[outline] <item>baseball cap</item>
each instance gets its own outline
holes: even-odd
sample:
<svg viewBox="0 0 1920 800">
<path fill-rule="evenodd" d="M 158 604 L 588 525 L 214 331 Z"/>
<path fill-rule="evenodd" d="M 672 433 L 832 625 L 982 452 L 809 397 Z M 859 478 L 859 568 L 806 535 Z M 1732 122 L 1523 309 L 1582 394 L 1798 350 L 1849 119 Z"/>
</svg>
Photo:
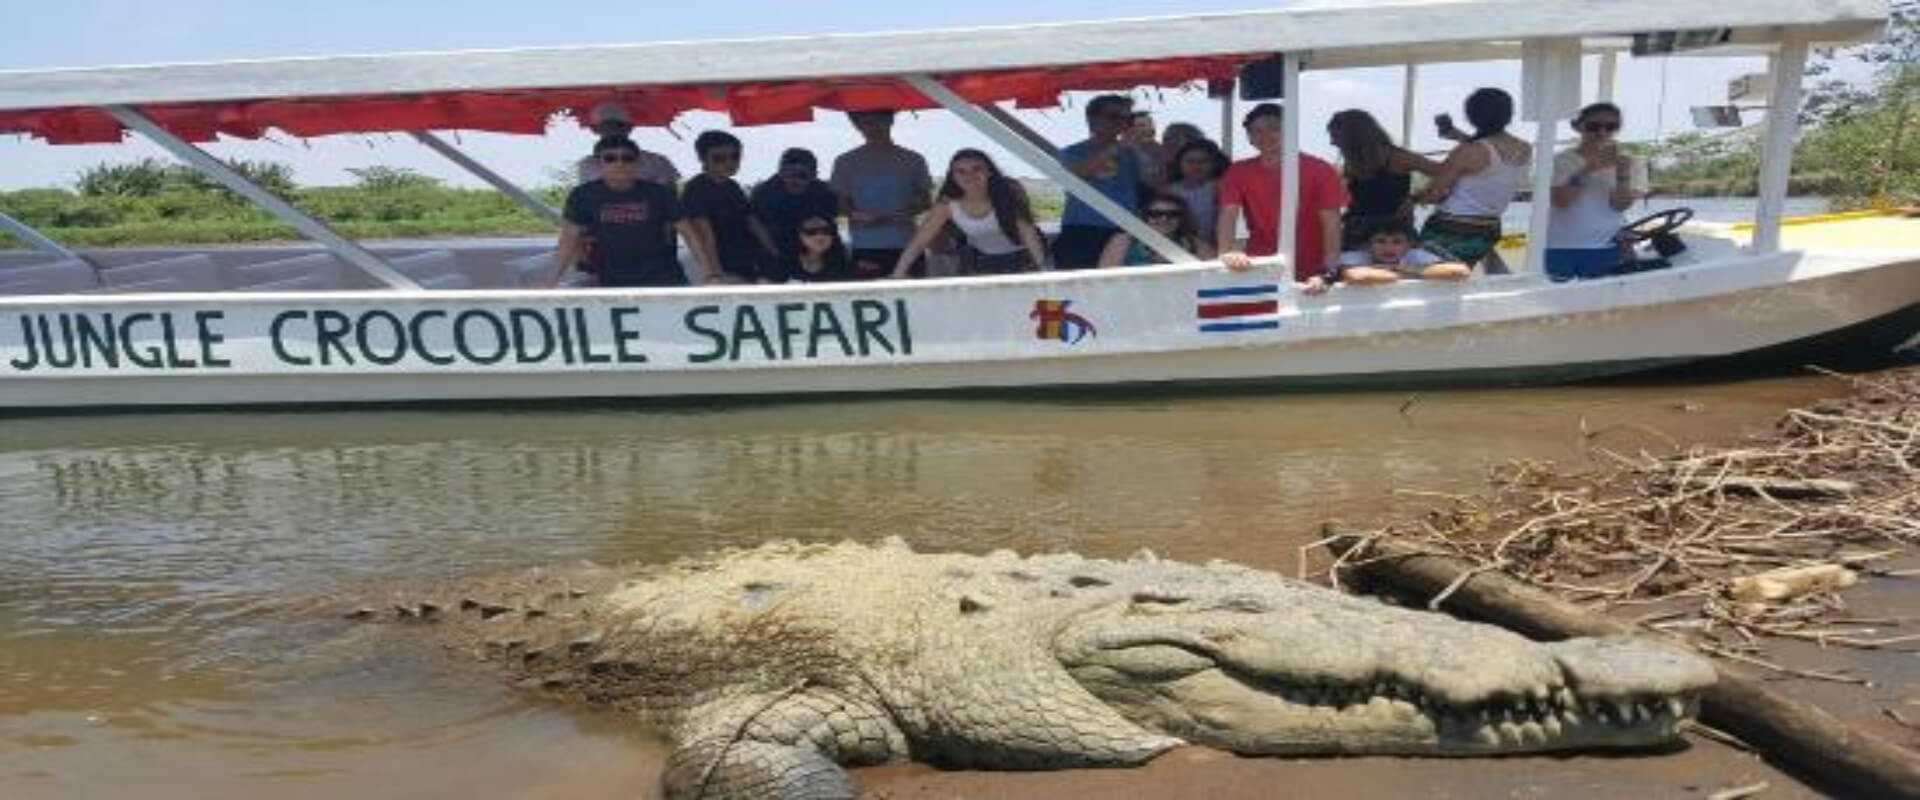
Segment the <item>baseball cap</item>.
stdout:
<svg viewBox="0 0 1920 800">
<path fill-rule="evenodd" d="M 781 173 L 811 175 L 816 173 L 818 166 L 816 157 L 810 150 L 795 147 L 785 150 L 780 157 L 779 164 Z"/>
<path fill-rule="evenodd" d="M 616 103 L 609 102 L 597 105 L 590 112 L 588 121 L 591 128 L 604 134 L 611 130 L 616 133 L 624 133 L 634 127 L 624 107 Z"/>
</svg>

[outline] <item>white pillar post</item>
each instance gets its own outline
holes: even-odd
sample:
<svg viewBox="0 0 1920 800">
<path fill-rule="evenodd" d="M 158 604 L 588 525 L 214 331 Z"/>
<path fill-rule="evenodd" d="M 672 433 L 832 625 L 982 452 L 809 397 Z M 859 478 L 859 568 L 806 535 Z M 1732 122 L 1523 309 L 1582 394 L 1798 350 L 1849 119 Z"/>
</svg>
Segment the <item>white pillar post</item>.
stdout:
<svg viewBox="0 0 1920 800">
<path fill-rule="evenodd" d="M 1781 245 L 1781 221 L 1784 215 L 1794 145 L 1799 126 L 1798 113 L 1801 102 L 1801 85 L 1808 54 L 1808 42 L 1791 33 L 1780 45 L 1778 53 L 1772 57 L 1772 82 L 1766 119 L 1766 128 L 1758 186 L 1758 204 L 1752 246 L 1756 252 L 1777 252 Z"/>
<path fill-rule="evenodd" d="M 414 139 L 475 175 L 514 201 L 557 226 L 563 221 L 560 212 L 466 154 L 432 132 L 419 131 L 411 133 Z"/>
<path fill-rule="evenodd" d="M 1415 124 L 1418 65 L 1410 62 L 1404 66 L 1402 108 L 1403 113 L 1400 143 L 1403 148 L 1412 149 Z"/>
<path fill-rule="evenodd" d="M 1545 274 L 1545 258 L 1552 205 L 1552 178 L 1558 120 L 1546 117 L 1537 121 L 1533 144 L 1533 171 L 1530 195 L 1530 215 L 1526 238 L 1525 271 L 1536 275 Z"/>
<path fill-rule="evenodd" d="M 1237 89 L 1237 84 L 1234 90 L 1228 92 L 1221 100 L 1221 119 L 1220 146 L 1223 153 L 1231 160 L 1234 156 L 1235 140 L 1235 134 L 1237 123 L 1235 116 L 1235 96 Z"/>
<path fill-rule="evenodd" d="M 907 83 L 1040 172 L 1057 183 L 1071 196 L 1079 199 L 1114 223 L 1122 230 L 1171 263 L 1195 262 L 1199 259 L 1156 231 L 1060 164 L 1057 159 L 999 122 L 995 117 L 956 94 L 943 84 L 926 74 L 909 74 L 902 77 Z"/>
<path fill-rule="evenodd" d="M 1552 207 L 1551 197 L 1556 134 L 1562 120 L 1569 117 L 1581 98 L 1582 58 L 1580 40 L 1563 38 L 1531 40 L 1523 44 L 1523 118 L 1534 122 L 1529 224 L 1526 233 L 1525 271 L 1544 275 Z"/>
<path fill-rule="evenodd" d="M 226 164 L 169 132 L 135 109 L 121 105 L 110 105 L 103 108 L 124 126 L 145 136 L 178 158 L 264 209 L 303 234 L 316 241 L 347 262 L 360 268 L 387 285 L 405 291 L 418 291 L 423 288 L 412 279 L 394 268 L 379 257 L 249 180 Z"/>
<path fill-rule="evenodd" d="M 1282 95 L 1284 100 L 1282 174 L 1279 203 L 1278 238 L 1278 254 L 1288 269 L 1289 281 L 1297 274 L 1298 266 L 1293 263 L 1299 234 L 1297 229 L 1300 188 L 1300 121 L 1304 106 L 1300 98 L 1299 60 L 1296 54 L 1283 55 Z M 1309 254 L 1309 258 L 1318 259 L 1322 254 Z"/>
<path fill-rule="evenodd" d="M 1615 98 L 1615 89 L 1619 72 L 1619 60 L 1617 51 L 1608 50 L 1602 54 L 1600 58 L 1598 82 L 1598 102 L 1613 102 Z"/>
</svg>

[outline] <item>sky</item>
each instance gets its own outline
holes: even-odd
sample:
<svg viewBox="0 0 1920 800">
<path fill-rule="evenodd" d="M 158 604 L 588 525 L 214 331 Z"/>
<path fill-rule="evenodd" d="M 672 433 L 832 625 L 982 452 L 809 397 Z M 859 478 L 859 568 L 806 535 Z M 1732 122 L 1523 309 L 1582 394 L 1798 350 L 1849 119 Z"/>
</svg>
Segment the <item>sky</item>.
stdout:
<svg viewBox="0 0 1920 800">
<path fill-rule="evenodd" d="M 1275 8 L 1285 0 L 968 0 L 964 3 L 796 2 L 789 0 L 700 0 L 688 3 L 535 3 L 488 0 L 331 0 L 322 3 L 281 0 L 0 0 L 10 34 L 0 53 L 0 70 L 320 55 L 645 42 L 998 25 Z M 1627 115 L 1624 139 L 1648 139 L 1692 129 L 1688 107 L 1723 103 L 1729 79 L 1765 68 L 1760 58 L 1685 58 L 1624 60 L 1617 99 Z M 255 141 L 224 140 L 206 147 L 221 158 L 281 161 L 290 164 L 304 184 L 348 183 L 347 168 L 383 165 L 414 168 L 457 185 L 479 185 L 479 180 L 403 136 L 377 135 Z M 1402 69 L 1307 71 L 1302 78 L 1304 148 L 1330 157 L 1323 121 L 1340 108 L 1368 109 L 1392 132 L 1400 131 Z M 143 140 L 117 145 L 55 147 L 23 137 L 0 137 L 0 189 L 69 185 L 81 170 L 95 164 L 167 156 Z M 466 133 L 453 137 L 463 149 L 517 183 L 534 186 L 556 183 L 556 171 L 590 150 L 591 135 L 572 124 L 562 124 L 540 137 Z M 780 149 L 809 146 L 825 161 L 858 143 L 857 137 L 837 114 L 822 114 L 817 123 L 737 129 L 747 148 L 742 177 L 754 181 L 772 172 Z M 1424 121 L 1444 110 L 1457 116 L 1464 95 L 1482 84 L 1517 90 L 1518 62 L 1423 66 L 1419 75 L 1416 118 Z M 942 111 L 902 115 L 895 140 L 922 152 L 937 171 L 954 149 L 987 145 L 977 133 Z M 639 129 L 634 137 L 642 147 L 667 154 L 688 174 L 695 171 L 691 140 L 700 130 L 728 127 L 724 115 L 686 114 L 671 129 Z M 1134 96 L 1162 123 L 1190 120 L 1218 138 L 1220 107 L 1198 92 L 1140 92 Z M 1019 113 L 1033 127 L 1061 145 L 1085 136 L 1078 109 Z M 1416 126 L 1416 149 L 1438 149 L 1443 145 L 1426 122 Z M 1011 174 L 1038 174 L 997 148 L 987 147 Z M 1597 58 L 1589 58 L 1584 86 L 1589 100 L 1595 93 Z"/>
</svg>

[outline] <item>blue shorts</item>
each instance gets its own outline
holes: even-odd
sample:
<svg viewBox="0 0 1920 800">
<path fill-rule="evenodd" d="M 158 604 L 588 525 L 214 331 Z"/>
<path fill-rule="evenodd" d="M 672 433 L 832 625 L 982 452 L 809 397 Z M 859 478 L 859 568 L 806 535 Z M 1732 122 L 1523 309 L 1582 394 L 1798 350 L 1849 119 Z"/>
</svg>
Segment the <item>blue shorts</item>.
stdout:
<svg viewBox="0 0 1920 800">
<path fill-rule="evenodd" d="M 1548 276 L 1555 281 L 1581 280 L 1608 277 L 1614 274 L 1622 259 L 1620 249 L 1615 247 L 1592 249 L 1569 249 L 1549 248 L 1545 255 L 1545 266 Z"/>
</svg>

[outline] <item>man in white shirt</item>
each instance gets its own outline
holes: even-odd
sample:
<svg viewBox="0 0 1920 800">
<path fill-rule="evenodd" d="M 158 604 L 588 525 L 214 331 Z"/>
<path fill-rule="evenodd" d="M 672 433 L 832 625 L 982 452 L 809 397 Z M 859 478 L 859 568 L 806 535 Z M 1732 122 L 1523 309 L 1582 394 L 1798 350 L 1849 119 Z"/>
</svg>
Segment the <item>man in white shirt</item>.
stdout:
<svg viewBox="0 0 1920 800">
<path fill-rule="evenodd" d="M 628 137 L 634 126 L 624 107 L 610 102 L 597 105 L 589 115 L 589 126 L 599 137 L 614 136 Z M 680 179 L 680 173 L 670 160 L 663 155 L 642 149 L 634 168 L 634 176 L 637 180 L 657 183 L 673 189 Z M 584 184 L 602 178 L 601 163 L 596 157 L 590 155 L 581 159 L 577 165 L 578 183 Z"/>
<path fill-rule="evenodd" d="M 1556 281 L 1598 278 L 1613 275 L 1626 256 L 1615 238 L 1624 221 L 1624 212 L 1650 191 L 1646 164 L 1621 152 L 1616 139 L 1623 119 L 1617 105 L 1601 102 L 1584 107 L 1573 120 L 1573 127 L 1580 132 L 1580 144 L 1555 156 L 1551 214 L 1547 239 L 1546 271 Z"/>
</svg>

